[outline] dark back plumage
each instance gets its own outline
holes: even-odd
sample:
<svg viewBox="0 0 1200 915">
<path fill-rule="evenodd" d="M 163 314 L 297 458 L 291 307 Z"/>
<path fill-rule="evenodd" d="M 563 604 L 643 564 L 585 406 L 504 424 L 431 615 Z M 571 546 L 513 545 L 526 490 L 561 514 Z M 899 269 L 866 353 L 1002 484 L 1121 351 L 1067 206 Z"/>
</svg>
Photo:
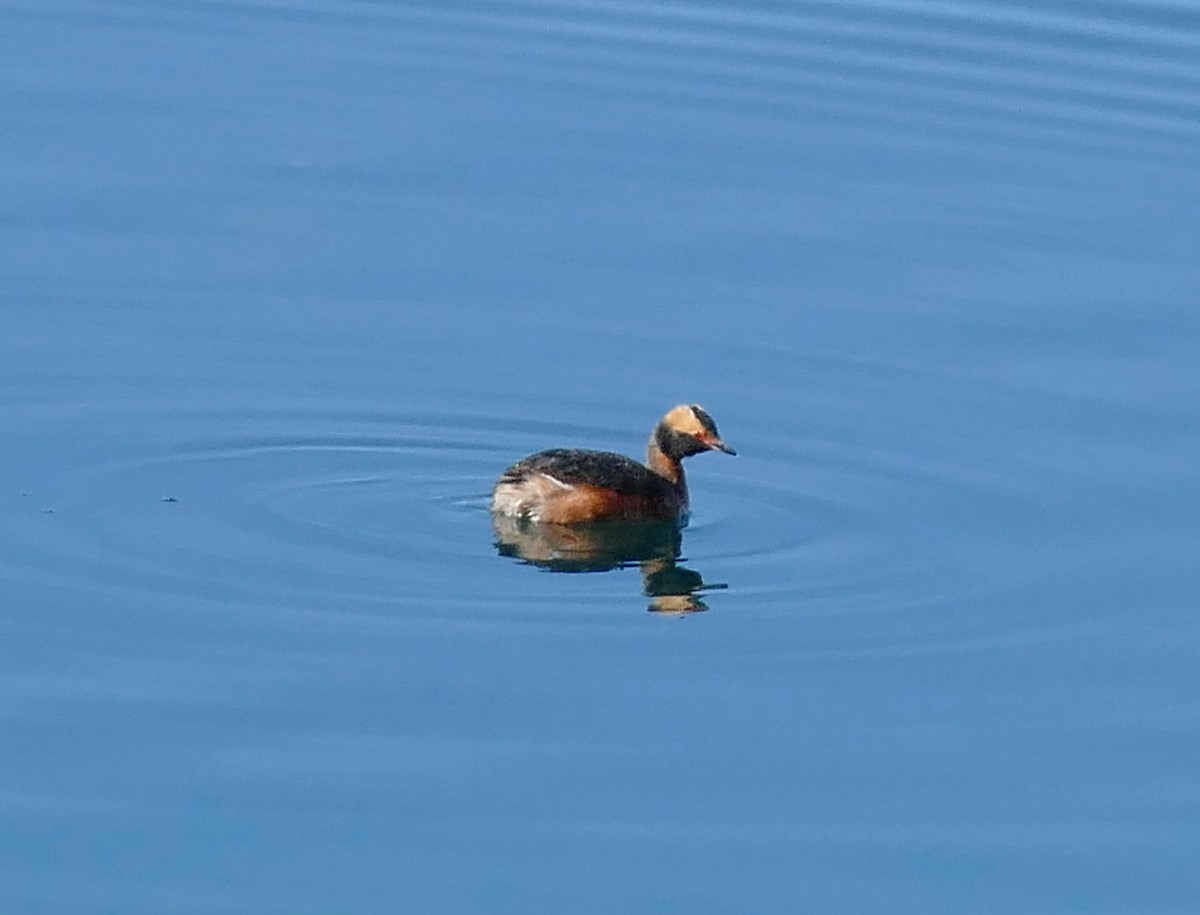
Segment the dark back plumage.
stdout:
<svg viewBox="0 0 1200 915">
<path fill-rule="evenodd" d="M 507 469 L 498 482 L 512 484 L 519 483 L 536 474 L 545 474 L 567 485 L 586 484 L 610 489 L 622 495 L 652 497 L 659 497 L 672 484 L 639 462 L 618 453 L 576 449 L 550 449 L 529 456 Z"/>
</svg>

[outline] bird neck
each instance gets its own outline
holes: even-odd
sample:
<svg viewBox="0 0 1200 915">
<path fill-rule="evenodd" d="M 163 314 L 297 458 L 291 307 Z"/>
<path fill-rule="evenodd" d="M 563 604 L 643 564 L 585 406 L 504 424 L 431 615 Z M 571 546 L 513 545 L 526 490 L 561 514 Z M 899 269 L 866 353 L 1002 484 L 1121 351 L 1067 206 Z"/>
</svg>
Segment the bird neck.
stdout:
<svg viewBox="0 0 1200 915">
<path fill-rule="evenodd" d="M 680 459 L 665 452 L 661 446 L 657 435 L 652 435 L 647 447 L 647 466 L 654 472 L 668 481 L 678 489 L 686 493 L 686 485 L 683 467 Z"/>
</svg>

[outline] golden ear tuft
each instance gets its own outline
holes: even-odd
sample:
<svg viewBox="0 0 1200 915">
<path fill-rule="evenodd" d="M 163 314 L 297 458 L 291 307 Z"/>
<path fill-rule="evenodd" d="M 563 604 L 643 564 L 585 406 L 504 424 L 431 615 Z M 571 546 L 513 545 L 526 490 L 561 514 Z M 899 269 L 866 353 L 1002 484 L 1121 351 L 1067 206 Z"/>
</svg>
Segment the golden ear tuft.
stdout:
<svg viewBox="0 0 1200 915">
<path fill-rule="evenodd" d="M 692 405 L 680 404 L 671 409 L 663 418 L 662 422 L 670 428 L 680 433 L 693 435 L 702 431 L 704 427 Z"/>
</svg>

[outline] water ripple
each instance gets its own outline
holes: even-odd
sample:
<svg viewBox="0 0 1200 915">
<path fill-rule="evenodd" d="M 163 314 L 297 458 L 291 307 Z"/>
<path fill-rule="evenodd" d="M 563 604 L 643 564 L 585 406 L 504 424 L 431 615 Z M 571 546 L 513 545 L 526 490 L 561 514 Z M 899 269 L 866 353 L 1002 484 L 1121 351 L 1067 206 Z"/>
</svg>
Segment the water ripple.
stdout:
<svg viewBox="0 0 1200 915">
<path fill-rule="evenodd" d="M 362 33 L 355 65 L 471 75 L 489 92 L 515 79 L 597 100 L 615 99 L 660 115 L 700 108 L 781 120 L 804 117 L 886 133 L 890 141 L 923 142 L 940 136 L 1019 149 L 1054 141 L 1058 147 L 1136 151 L 1143 155 L 1190 159 L 1200 127 L 1200 18 L 1188 8 L 1172 3 L 1111 4 L 935 3 L 920 7 L 878 0 L 793 6 L 766 2 L 736 5 L 524 0 L 503 5 L 457 2 L 397 5 L 377 2 L 323 3 L 294 0 L 252 5 L 218 0 L 178 9 L 150 11 L 142 2 L 112 2 L 87 12 L 28 4 L 19 14 L 31 18 L 64 14 L 84 23 L 100 18 L 137 28 L 211 26 L 216 20 L 251 37 L 264 20 L 287 22 L 298 29 L 339 28 Z"/>
<path fill-rule="evenodd" d="M 499 468 L 539 444 L 572 441 L 601 446 L 630 437 L 602 423 L 559 423 L 497 412 L 442 415 L 414 412 L 290 408 L 171 413 L 169 423 L 187 434 L 165 438 L 160 446 L 69 471 L 54 486 L 54 512 L 33 520 L 33 509 L 8 516 L 9 564 L 62 579 L 67 569 L 80 585 L 333 612 L 480 617 L 554 611 L 566 603 L 603 609 L 638 598 L 636 576 L 595 577 L 588 581 L 532 576 L 497 559 L 491 539 L 486 495 Z M 921 556 L 890 541 L 874 504 L 906 493 L 915 505 L 935 499 L 947 485 L 975 485 L 969 477 L 915 464 L 901 456 L 790 435 L 743 429 L 743 458 L 719 465 L 709 456 L 692 461 L 695 515 L 684 535 L 684 561 L 710 580 L 730 583 L 730 595 L 790 612 L 859 612 L 903 601 L 903 582 L 938 577 Z M 166 414 L 113 415 L 109 427 L 143 430 L 167 421 Z"/>
</svg>

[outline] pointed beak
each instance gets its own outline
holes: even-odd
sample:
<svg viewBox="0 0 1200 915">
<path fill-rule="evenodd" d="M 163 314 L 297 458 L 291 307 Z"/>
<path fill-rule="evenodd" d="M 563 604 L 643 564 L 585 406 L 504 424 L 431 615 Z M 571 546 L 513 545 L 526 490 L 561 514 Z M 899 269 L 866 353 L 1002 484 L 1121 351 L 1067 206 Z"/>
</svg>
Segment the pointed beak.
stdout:
<svg viewBox="0 0 1200 915">
<path fill-rule="evenodd" d="M 731 447 L 726 444 L 719 438 L 711 438 L 704 440 L 710 449 L 721 451 L 729 455 L 736 456 L 737 452 Z"/>
</svg>

